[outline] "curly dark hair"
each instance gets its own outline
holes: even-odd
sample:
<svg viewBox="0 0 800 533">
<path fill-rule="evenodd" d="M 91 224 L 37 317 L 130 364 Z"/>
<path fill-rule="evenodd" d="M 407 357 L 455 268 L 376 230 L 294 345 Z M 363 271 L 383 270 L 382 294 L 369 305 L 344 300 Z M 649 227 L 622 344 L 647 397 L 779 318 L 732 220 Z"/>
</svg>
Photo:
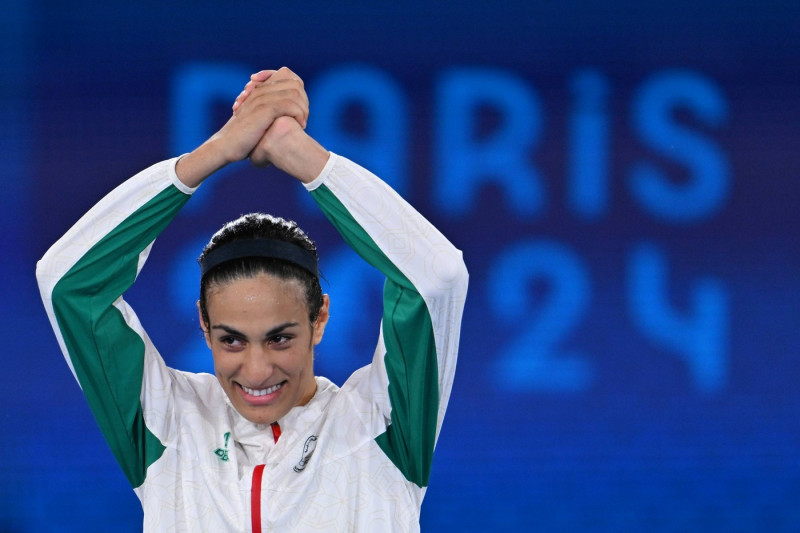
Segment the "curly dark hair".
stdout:
<svg viewBox="0 0 800 533">
<path fill-rule="evenodd" d="M 205 274 L 201 280 L 199 304 L 205 326 L 209 325 L 207 306 L 207 294 L 209 286 L 228 283 L 236 280 L 254 277 L 260 274 L 269 274 L 284 280 L 298 280 L 304 289 L 309 315 L 309 321 L 313 325 L 319 314 L 323 301 L 319 277 L 294 263 L 279 259 L 259 257 L 247 257 L 226 262 L 213 268 Z M 262 213 L 249 213 L 227 223 L 213 235 L 198 259 L 201 262 L 209 253 L 224 244 L 241 240 L 261 238 L 278 240 L 292 243 L 311 252 L 317 258 L 316 245 L 294 221 Z"/>
</svg>

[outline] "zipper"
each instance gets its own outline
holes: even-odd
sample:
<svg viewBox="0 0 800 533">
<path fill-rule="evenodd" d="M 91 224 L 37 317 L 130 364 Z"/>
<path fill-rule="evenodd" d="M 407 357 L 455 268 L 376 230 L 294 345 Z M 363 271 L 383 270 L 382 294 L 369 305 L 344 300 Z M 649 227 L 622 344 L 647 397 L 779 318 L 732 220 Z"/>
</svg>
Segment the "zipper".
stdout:
<svg viewBox="0 0 800 533">
<path fill-rule="evenodd" d="M 251 527 L 253 533 L 261 533 L 261 490 L 263 474 L 265 464 L 255 465 L 253 473 L 251 488 Z M 277 422 L 273 422 L 271 425 L 274 441 L 276 445 L 281 434 L 281 428 Z"/>
</svg>

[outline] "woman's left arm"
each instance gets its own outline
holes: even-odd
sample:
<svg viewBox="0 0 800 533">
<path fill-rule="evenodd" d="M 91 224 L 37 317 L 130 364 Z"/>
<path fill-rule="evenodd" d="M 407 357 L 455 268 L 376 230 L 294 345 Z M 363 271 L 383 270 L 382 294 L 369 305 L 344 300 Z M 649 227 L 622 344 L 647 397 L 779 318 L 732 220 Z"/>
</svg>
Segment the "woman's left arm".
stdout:
<svg viewBox="0 0 800 533">
<path fill-rule="evenodd" d="M 346 241 L 360 256 L 387 276 L 383 294 L 383 312 L 380 341 L 370 369 L 373 375 L 366 386 L 375 388 L 377 380 L 383 390 L 376 396 L 389 398 L 385 413 L 388 422 L 384 432 L 377 437 L 377 442 L 408 480 L 422 487 L 428 484 L 433 452 L 450 395 L 456 364 L 462 314 L 466 297 L 468 274 L 460 252 L 429 222 L 385 183 L 368 171 L 343 157 L 332 154 L 319 177 L 306 185 L 315 200 Z"/>
</svg>

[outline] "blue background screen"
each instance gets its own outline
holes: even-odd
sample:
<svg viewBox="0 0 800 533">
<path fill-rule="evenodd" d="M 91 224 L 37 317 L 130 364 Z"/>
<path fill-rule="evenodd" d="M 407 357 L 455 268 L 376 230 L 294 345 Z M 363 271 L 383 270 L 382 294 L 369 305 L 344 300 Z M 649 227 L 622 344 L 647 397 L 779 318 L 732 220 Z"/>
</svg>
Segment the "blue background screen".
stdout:
<svg viewBox="0 0 800 533">
<path fill-rule="evenodd" d="M 4 460 L 0 466 L 0 532 L 141 530 L 141 508 L 101 435 L 55 341 L 35 287 L 34 263 L 90 206 L 123 180 L 153 163 L 191 150 L 222 125 L 250 72 L 287 65 L 304 78 L 311 102 L 309 130 L 322 144 L 378 173 L 463 250 L 471 276 L 457 374 L 422 514 L 422 531 L 795 531 L 800 529 L 800 300 L 798 232 L 800 196 L 800 85 L 797 78 L 799 8 L 791 2 L 704 1 L 648 2 L 322 2 L 62 2 L 4 0 L 0 20 L 0 194 L 2 321 L 6 332 L 0 393 Z M 318 241 L 333 317 L 317 354 L 316 371 L 340 384 L 371 357 L 378 330 L 381 277 L 355 257 L 295 183 L 272 169 L 256 170 L 244 162 L 226 169 L 204 186 L 154 245 L 147 267 L 126 297 L 169 364 L 185 370 L 212 371 L 211 360 L 198 328 L 195 307 L 199 277 L 194 259 L 211 233 L 238 214 L 257 210 L 295 219 Z"/>
</svg>

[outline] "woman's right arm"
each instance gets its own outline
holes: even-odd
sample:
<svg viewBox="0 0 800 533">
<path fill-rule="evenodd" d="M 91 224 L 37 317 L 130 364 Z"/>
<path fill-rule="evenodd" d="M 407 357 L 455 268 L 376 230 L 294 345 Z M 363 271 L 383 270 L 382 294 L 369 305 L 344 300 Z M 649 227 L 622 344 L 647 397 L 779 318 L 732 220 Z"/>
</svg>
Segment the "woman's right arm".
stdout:
<svg viewBox="0 0 800 533">
<path fill-rule="evenodd" d="M 144 471 L 163 450 L 163 446 L 144 424 L 141 395 L 146 357 L 156 357 L 164 367 L 133 312 L 122 298 L 122 294 L 132 285 L 144 263 L 154 239 L 164 229 L 190 197 L 192 190 L 176 178 L 174 159 L 154 165 L 141 172 L 112 191 L 79 220 L 64 236 L 51 247 L 37 264 L 36 275 L 44 305 L 60 346 L 69 366 L 82 389 L 97 421 L 115 456 L 132 485 L 136 488 L 144 479 Z"/>
</svg>

